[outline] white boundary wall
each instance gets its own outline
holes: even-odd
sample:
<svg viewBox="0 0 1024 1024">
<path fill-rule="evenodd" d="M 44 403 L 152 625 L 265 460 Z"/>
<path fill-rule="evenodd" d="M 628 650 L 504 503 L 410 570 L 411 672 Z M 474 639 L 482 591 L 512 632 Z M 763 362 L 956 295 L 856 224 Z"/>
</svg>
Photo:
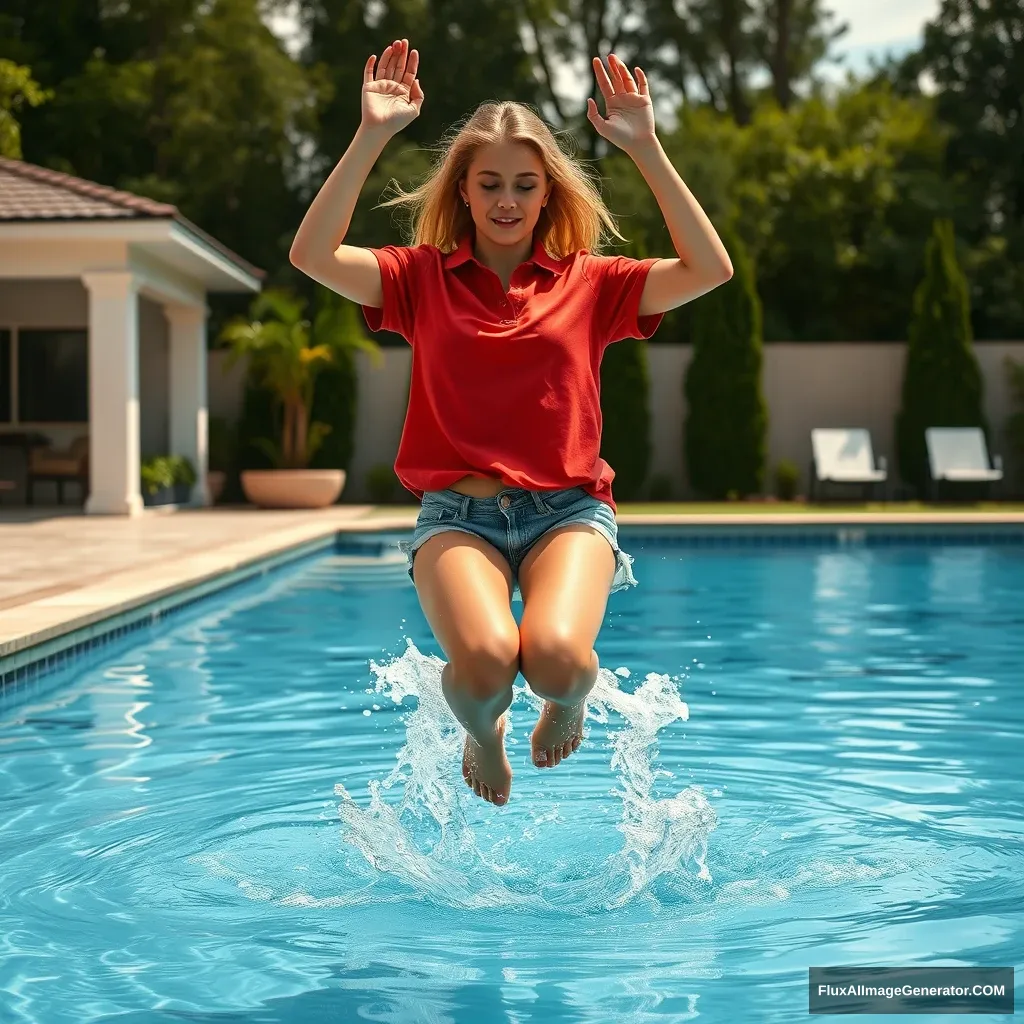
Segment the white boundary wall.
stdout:
<svg viewBox="0 0 1024 1024">
<path fill-rule="evenodd" d="M 767 490 L 772 490 L 774 467 L 785 458 L 799 466 L 803 491 L 810 457 L 810 430 L 817 426 L 856 426 L 870 429 L 876 454 L 888 457 L 891 468 L 895 464 L 894 421 L 899 404 L 905 343 L 774 343 L 765 345 L 763 384 L 769 415 Z M 359 353 L 360 400 L 356 426 L 355 451 L 344 500 L 366 501 L 366 472 L 377 463 L 393 463 L 401 434 L 411 361 L 410 347 L 383 348 L 383 365 L 376 369 L 365 355 Z M 684 395 L 682 382 L 692 354 L 689 346 L 656 344 L 648 346 L 653 440 L 652 472 L 668 475 L 674 498 L 690 497 L 683 452 Z M 985 383 L 985 407 L 995 437 L 994 452 L 1003 454 L 1009 474 L 1024 484 L 1024 467 L 1010 464 L 1004 433 L 1005 423 L 1013 410 L 1004 363 L 1007 355 L 1024 364 L 1024 341 L 1002 342 L 987 341 L 974 343 Z M 241 404 L 241 371 L 222 373 L 223 353 L 214 352 L 208 377 L 211 414 L 235 421 Z"/>
</svg>

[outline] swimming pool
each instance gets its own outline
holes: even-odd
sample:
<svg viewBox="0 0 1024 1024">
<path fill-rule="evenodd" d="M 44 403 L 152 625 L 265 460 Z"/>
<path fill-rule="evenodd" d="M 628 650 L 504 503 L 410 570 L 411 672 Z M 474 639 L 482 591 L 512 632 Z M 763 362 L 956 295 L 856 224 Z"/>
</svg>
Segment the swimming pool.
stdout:
<svg viewBox="0 0 1024 1024">
<path fill-rule="evenodd" d="M 297 1024 L 325 1021 L 449 1022 L 790 1021 L 806 1015 L 808 965 L 1013 964 L 1024 962 L 1024 743 L 1024 544 L 845 532 L 736 543 L 713 531 L 654 539 L 623 528 L 623 546 L 635 556 L 638 590 L 612 596 L 598 649 L 604 667 L 581 750 L 554 772 L 529 766 L 530 697 L 518 692 L 511 718 L 512 801 L 498 810 L 473 797 L 459 776 L 460 737 L 438 695 L 440 660 L 400 560 L 361 566 L 336 553 L 310 558 L 209 599 L 0 698 L 0 996 L 3 1022 Z"/>
</svg>

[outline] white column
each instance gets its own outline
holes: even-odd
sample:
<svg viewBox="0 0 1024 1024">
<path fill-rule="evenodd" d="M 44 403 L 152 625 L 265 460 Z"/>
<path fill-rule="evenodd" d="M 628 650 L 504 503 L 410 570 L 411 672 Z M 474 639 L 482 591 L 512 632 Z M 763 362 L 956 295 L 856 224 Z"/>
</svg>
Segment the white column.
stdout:
<svg viewBox="0 0 1024 1024">
<path fill-rule="evenodd" d="M 170 369 L 169 392 L 171 454 L 186 456 L 196 469 L 197 480 L 192 496 L 193 504 L 209 505 L 209 494 L 207 482 L 208 458 L 207 355 L 206 334 L 206 306 L 165 304 L 164 310 L 169 326 L 169 357 Z"/>
<path fill-rule="evenodd" d="M 140 491 L 140 457 L 137 282 L 129 271 L 97 271 L 83 274 L 82 280 L 89 293 L 89 337 L 90 494 L 86 507 L 88 513 L 137 515 L 143 507 Z"/>
</svg>

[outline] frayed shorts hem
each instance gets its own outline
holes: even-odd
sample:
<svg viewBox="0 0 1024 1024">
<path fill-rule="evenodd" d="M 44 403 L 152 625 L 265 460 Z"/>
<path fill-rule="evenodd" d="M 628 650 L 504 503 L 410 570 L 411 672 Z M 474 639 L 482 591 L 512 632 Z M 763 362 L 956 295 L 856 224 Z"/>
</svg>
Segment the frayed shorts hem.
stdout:
<svg viewBox="0 0 1024 1024">
<path fill-rule="evenodd" d="M 515 582 L 513 597 L 520 596 L 517 571 L 524 557 L 537 541 L 552 530 L 572 524 L 591 526 L 607 540 L 615 555 L 616 567 L 609 594 L 638 586 L 633 570 L 634 558 L 619 547 L 614 513 L 606 503 L 592 497 L 579 487 L 569 490 L 530 496 L 535 504 L 539 501 L 546 511 L 542 513 L 520 501 L 519 533 L 524 533 L 529 540 L 513 552 L 500 536 L 505 530 L 496 528 L 500 523 L 495 514 L 501 494 L 489 499 L 466 499 L 459 493 L 450 490 L 426 493 L 412 540 L 399 542 L 399 548 L 407 555 L 409 579 L 413 579 L 413 564 L 416 551 L 429 539 L 440 534 L 453 531 L 477 536 L 494 546 L 511 565 Z M 455 508 L 471 509 L 470 515 L 464 519 L 452 514 Z M 505 493 L 521 496 L 530 492 L 511 490 Z M 480 521 L 474 522 L 473 510 L 478 512 Z"/>
</svg>

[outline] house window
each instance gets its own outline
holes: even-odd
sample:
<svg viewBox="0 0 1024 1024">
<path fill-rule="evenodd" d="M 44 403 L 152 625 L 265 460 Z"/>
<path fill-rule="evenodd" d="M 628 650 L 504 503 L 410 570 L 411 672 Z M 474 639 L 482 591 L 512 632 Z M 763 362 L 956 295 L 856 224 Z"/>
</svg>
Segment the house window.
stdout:
<svg viewBox="0 0 1024 1024">
<path fill-rule="evenodd" d="M 18 418 L 21 423 L 84 423 L 88 421 L 88 355 L 87 332 L 83 330 L 51 330 L 19 329 L 18 334 Z"/>
<path fill-rule="evenodd" d="M 0 423 L 11 423 L 12 415 L 11 332 L 5 329 L 0 329 Z"/>
</svg>

